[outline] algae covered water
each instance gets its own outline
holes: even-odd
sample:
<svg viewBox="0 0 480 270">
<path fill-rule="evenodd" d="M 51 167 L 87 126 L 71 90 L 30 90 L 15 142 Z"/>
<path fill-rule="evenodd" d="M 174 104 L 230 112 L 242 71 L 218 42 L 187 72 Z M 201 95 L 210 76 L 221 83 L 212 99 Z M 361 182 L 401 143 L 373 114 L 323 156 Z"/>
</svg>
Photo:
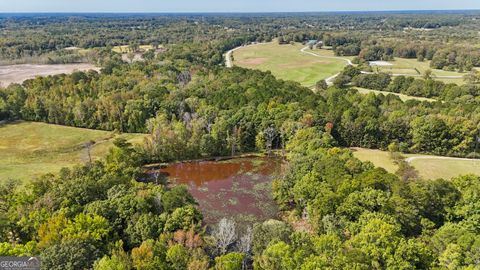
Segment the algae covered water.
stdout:
<svg viewBox="0 0 480 270">
<path fill-rule="evenodd" d="M 282 170 L 282 159 L 275 157 L 248 157 L 222 161 L 201 161 L 172 164 L 160 170 L 172 184 L 184 184 L 188 186 L 190 192 L 198 202 L 206 223 L 211 225 L 217 222 L 223 217 L 232 218 L 240 225 L 252 224 L 258 222 L 277 217 L 278 211 L 276 204 L 272 198 L 272 181 L 279 176 Z"/>
</svg>

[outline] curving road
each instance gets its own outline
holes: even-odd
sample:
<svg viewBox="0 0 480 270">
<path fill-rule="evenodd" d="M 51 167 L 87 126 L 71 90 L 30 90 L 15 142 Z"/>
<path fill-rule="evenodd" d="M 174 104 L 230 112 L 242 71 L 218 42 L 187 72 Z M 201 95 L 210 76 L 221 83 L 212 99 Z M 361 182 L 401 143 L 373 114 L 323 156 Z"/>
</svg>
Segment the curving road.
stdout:
<svg viewBox="0 0 480 270">
<path fill-rule="evenodd" d="M 233 66 L 233 61 L 232 56 L 233 52 L 243 47 L 242 45 L 242 47 L 238 47 L 228 51 L 225 55 L 225 64 L 227 68 L 232 68 Z"/>
<path fill-rule="evenodd" d="M 313 52 L 309 52 L 305 50 L 309 49 L 309 46 L 308 46 L 303 48 L 299 51 L 302 53 L 311 55 L 316 57 L 328 59 L 337 59 L 345 61 L 347 64 L 348 65 L 353 65 L 353 64 L 350 59 L 348 59 L 340 57 L 332 56 L 325 56 L 319 55 Z M 325 79 L 325 81 L 329 86 L 332 85 L 334 80 L 340 73 L 337 73 Z"/>
<path fill-rule="evenodd" d="M 308 52 L 304 50 L 310 49 L 309 48 L 309 46 L 303 48 L 299 51 L 305 54 L 307 54 L 315 56 L 320 58 L 333 59 L 337 59 L 345 61 L 349 65 L 353 65 L 353 64 L 350 59 L 334 56 L 325 56 L 319 55 L 313 52 Z"/>
</svg>

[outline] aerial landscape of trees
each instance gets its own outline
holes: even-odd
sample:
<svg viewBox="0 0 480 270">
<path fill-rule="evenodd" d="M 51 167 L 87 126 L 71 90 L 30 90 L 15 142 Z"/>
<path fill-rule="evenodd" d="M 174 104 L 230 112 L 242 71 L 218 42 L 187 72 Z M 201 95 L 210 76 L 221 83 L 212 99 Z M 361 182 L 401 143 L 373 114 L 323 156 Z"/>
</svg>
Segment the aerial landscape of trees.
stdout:
<svg viewBox="0 0 480 270">
<path fill-rule="evenodd" d="M 2 17 L 0 21 L 0 39 L 0 60 L 10 63 L 51 57 L 52 63 L 93 62 L 101 67 L 100 71 L 89 71 L 35 78 L 0 89 L 0 122 L 33 121 L 82 128 L 147 134 L 141 144 L 134 145 L 117 138 L 105 158 L 36 178 L 23 185 L 13 178 L 0 181 L 0 256 L 40 256 L 44 269 L 230 269 L 476 269 L 480 261 L 479 176 L 469 175 L 448 179 L 421 179 L 400 153 L 428 154 L 479 159 L 480 109 L 480 80 L 475 68 L 480 66 L 480 54 L 471 46 L 480 39 L 477 32 L 479 12 L 441 14 L 289 14 L 159 16 L 147 15 L 18 16 Z M 266 153 L 270 156 L 275 149 L 285 162 L 285 170 L 273 183 L 273 197 L 280 211 L 278 218 L 242 228 L 226 217 L 213 225 L 205 226 L 202 213 L 186 186 L 151 180 L 144 166 L 151 163 L 162 164 L 205 158 L 231 156 L 247 153 Z M 233 48 L 253 42 L 273 41 L 276 37 L 280 43 L 320 41 L 338 56 L 355 56 L 359 66 L 346 66 L 330 86 L 323 80 L 318 82 L 314 91 L 295 82 L 280 80 L 271 73 L 237 67 L 225 68 L 223 54 Z M 361 67 L 364 61 L 393 60 L 397 57 L 429 61 L 432 68 L 468 72 L 464 86 L 438 81 L 427 74 L 421 78 L 366 72 Z M 351 147 L 388 150 L 400 166 L 395 174 L 354 157 Z M 139 61 L 126 61 L 113 47 L 127 44 L 136 54 L 140 45 L 164 46 L 164 50 L 146 49 Z M 429 98 L 433 101 L 404 100 L 390 93 Z M 355 87 L 379 90 L 386 94 L 360 94 Z M 71 46 L 81 50 L 68 51 Z"/>
</svg>

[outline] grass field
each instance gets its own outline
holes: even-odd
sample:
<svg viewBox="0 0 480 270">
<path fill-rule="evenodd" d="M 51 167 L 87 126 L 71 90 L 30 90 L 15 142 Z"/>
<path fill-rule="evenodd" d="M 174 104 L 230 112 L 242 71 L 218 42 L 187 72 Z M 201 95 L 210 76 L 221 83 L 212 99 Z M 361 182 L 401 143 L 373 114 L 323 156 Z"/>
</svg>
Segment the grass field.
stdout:
<svg viewBox="0 0 480 270">
<path fill-rule="evenodd" d="M 265 71 L 270 71 L 279 79 L 295 81 L 300 83 L 305 86 L 312 86 L 318 81 L 329 77 L 341 71 L 346 64 L 344 60 L 338 59 L 321 58 L 299 52 L 305 46 L 297 42 L 295 45 L 279 45 L 275 42 L 264 44 L 259 44 L 245 47 L 237 50 L 233 53 L 234 65 L 247 68 L 257 69 Z M 314 50 L 315 53 L 324 56 L 333 56 L 333 51 L 329 50 Z"/>
<path fill-rule="evenodd" d="M 475 174 L 480 175 L 480 160 L 475 161 L 452 159 L 439 159 L 435 156 L 431 156 L 410 154 L 405 154 L 404 157 L 423 157 L 420 159 L 414 159 L 411 163 L 417 170 L 422 178 L 427 179 L 435 179 L 440 178 L 449 179 L 458 176 L 468 174 Z M 384 168 L 389 172 L 394 173 L 397 169 L 397 165 L 394 164 L 390 157 L 389 153 L 386 151 L 358 148 L 354 148 L 354 156 L 363 161 L 371 161 L 375 166 Z"/>
<path fill-rule="evenodd" d="M 386 95 L 391 94 L 398 96 L 402 101 L 413 100 L 411 99 L 422 101 L 426 101 L 433 102 L 437 100 L 433 99 L 420 97 L 417 97 L 405 95 L 404 94 L 394 93 L 383 91 L 374 90 L 357 87 L 352 87 L 355 89 L 359 91 L 359 93 L 364 94 L 374 93 L 377 95 L 382 94 L 386 96 Z"/>
<path fill-rule="evenodd" d="M 112 132 L 75 128 L 42 123 L 28 122 L 17 122 L 7 124 L 0 126 L 0 182 L 9 179 L 17 179 L 25 182 L 34 177 L 47 173 L 59 171 L 62 167 L 70 167 L 88 161 L 88 156 L 84 144 L 92 140 L 96 142 L 92 149 L 91 153 L 93 158 L 97 159 L 104 156 L 112 145 L 113 139 L 117 136 L 121 136 L 133 143 L 142 141 L 143 135 L 137 134 L 128 134 L 116 135 Z"/>
<path fill-rule="evenodd" d="M 369 161 L 373 163 L 376 167 L 381 167 L 385 169 L 390 173 L 394 173 L 398 170 L 398 166 L 394 164 L 390 156 L 389 152 L 385 151 L 369 149 L 359 148 L 353 148 L 352 150 L 355 157 L 361 160 L 362 161 Z"/>
<path fill-rule="evenodd" d="M 233 63 L 237 66 L 265 71 L 270 71 L 279 79 L 295 81 L 309 87 L 314 85 L 318 80 L 325 79 L 340 72 L 346 64 L 345 60 L 332 58 L 334 55 L 332 50 L 321 49 L 305 50 L 327 58 L 318 57 L 300 52 L 304 45 L 297 43 L 293 45 L 280 45 L 276 42 L 270 42 L 243 47 L 238 49 L 233 52 Z M 391 66 L 377 66 L 373 67 L 374 71 L 409 76 L 422 77 L 427 70 L 432 70 L 432 75 L 435 79 L 448 83 L 454 83 L 461 85 L 465 83 L 463 77 L 465 73 L 454 72 L 435 69 L 430 69 L 430 61 L 419 62 L 415 59 L 396 58 L 394 61 L 390 61 Z M 405 100 L 412 98 L 407 96 L 400 97 Z M 350 57 L 343 57 L 346 59 L 353 59 Z"/>
<path fill-rule="evenodd" d="M 453 83 L 458 85 L 462 85 L 466 84 L 466 82 L 464 78 L 439 78 L 435 79 L 438 80 L 448 84 L 449 83 Z"/>
<path fill-rule="evenodd" d="M 447 179 L 461 175 L 469 174 L 473 174 L 480 175 L 480 160 L 476 161 L 458 160 L 450 160 L 430 158 L 423 158 L 421 159 L 414 159 L 411 163 L 419 172 L 421 177 L 428 179 L 444 178 Z"/>
<path fill-rule="evenodd" d="M 388 61 L 393 65 L 389 66 L 383 66 L 373 67 L 374 71 L 378 71 L 393 74 L 400 74 L 416 76 L 423 76 L 428 69 L 432 70 L 433 77 L 438 76 L 453 76 L 455 77 L 460 76 L 463 78 L 435 78 L 438 80 L 443 81 L 447 83 L 451 83 L 464 84 L 463 76 L 466 74 L 452 71 L 447 71 L 436 69 L 431 69 L 430 65 L 430 61 L 419 62 L 415 59 L 394 58 L 396 59 L 393 61 Z"/>
</svg>

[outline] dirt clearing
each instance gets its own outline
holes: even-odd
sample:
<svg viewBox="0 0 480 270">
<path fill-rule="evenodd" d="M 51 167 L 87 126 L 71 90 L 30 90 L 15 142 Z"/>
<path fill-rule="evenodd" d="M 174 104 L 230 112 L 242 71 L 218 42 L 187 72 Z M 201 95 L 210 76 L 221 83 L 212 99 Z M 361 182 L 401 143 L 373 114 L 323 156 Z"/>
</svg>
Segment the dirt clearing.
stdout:
<svg viewBox="0 0 480 270">
<path fill-rule="evenodd" d="M 67 74 L 76 71 L 97 70 L 97 71 L 101 69 L 91 64 L 63 64 L 47 65 L 25 64 L 20 65 L 10 65 L 0 66 L 0 87 L 5 87 L 12 83 L 21 83 L 26 80 L 35 78 L 37 76 L 44 76 L 60 74 Z"/>
</svg>

